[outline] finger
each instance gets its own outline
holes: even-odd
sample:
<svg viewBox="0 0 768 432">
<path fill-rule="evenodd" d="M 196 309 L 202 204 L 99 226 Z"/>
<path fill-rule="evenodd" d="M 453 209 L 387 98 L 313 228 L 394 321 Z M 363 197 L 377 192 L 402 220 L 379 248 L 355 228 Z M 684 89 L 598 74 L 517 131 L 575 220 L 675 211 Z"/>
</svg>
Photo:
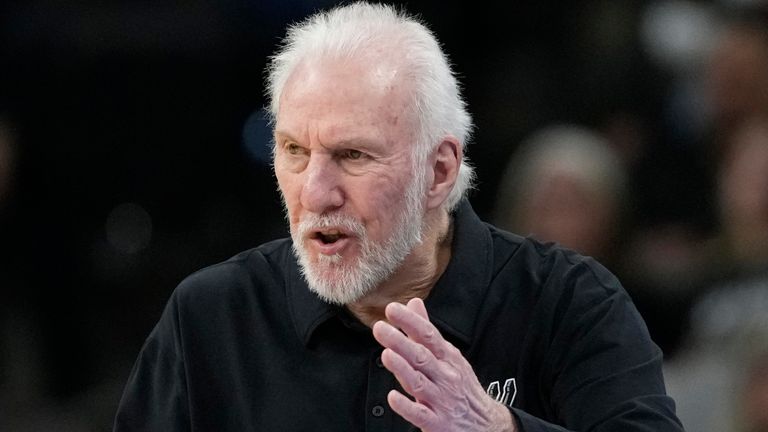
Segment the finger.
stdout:
<svg viewBox="0 0 768 432">
<path fill-rule="evenodd" d="M 396 390 L 392 390 L 388 393 L 387 400 L 390 406 L 394 411 L 419 429 L 427 429 L 430 425 L 435 423 L 438 419 L 436 414 L 424 405 L 420 404 L 409 399 Z"/>
<path fill-rule="evenodd" d="M 408 336 L 416 342 L 424 346 L 438 359 L 445 359 L 448 355 L 448 348 L 449 344 L 443 338 L 435 326 L 428 320 L 410 308 L 398 303 L 394 302 L 388 305 L 385 309 L 385 315 L 391 324 L 403 330 Z M 420 307 L 415 304 L 414 308 Z"/>
<path fill-rule="evenodd" d="M 423 318 L 429 321 L 428 313 L 427 313 L 425 305 L 421 298 L 416 297 L 407 302 L 407 307 L 415 312 Z"/>
<path fill-rule="evenodd" d="M 418 400 L 423 401 L 427 401 L 434 400 L 439 393 L 437 386 L 423 373 L 413 368 L 404 358 L 394 351 L 390 349 L 385 349 L 381 356 L 384 366 L 391 372 L 392 372 L 405 391 Z"/>
<path fill-rule="evenodd" d="M 436 358 L 427 348 L 411 339 L 394 327 L 388 323 L 383 321 L 377 321 L 373 327 L 373 333 L 374 337 L 383 347 L 388 348 L 397 353 L 409 363 L 413 368 L 421 371 L 431 378 L 434 374 L 433 370 L 437 370 Z"/>
</svg>

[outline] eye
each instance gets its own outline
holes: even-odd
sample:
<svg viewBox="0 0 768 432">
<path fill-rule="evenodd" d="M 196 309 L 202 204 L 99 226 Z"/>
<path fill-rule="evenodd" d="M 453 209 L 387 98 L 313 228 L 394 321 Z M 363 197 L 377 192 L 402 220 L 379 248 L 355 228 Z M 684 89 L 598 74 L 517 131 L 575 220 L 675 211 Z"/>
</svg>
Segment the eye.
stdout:
<svg viewBox="0 0 768 432">
<path fill-rule="evenodd" d="M 358 160 L 364 157 L 364 153 L 358 150 L 350 149 L 349 150 L 345 150 L 343 153 L 343 157 L 347 159 L 354 160 Z"/>
<path fill-rule="evenodd" d="M 287 152 L 292 155 L 297 155 L 301 153 L 302 151 L 301 147 L 295 143 L 290 143 L 285 146 Z"/>
</svg>

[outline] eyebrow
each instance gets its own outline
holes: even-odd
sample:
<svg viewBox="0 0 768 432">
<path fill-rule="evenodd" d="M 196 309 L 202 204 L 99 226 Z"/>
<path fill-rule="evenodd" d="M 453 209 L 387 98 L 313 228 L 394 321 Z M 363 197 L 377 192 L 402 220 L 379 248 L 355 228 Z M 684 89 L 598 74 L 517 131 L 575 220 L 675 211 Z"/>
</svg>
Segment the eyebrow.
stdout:
<svg viewBox="0 0 768 432">
<path fill-rule="evenodd" d="M 360 147 L 368 149 L 379 149 L 382 145 L 381 141 L 377 141 L 374 139 L 359 137 L 348 139 L 341 140 L 337 144 L 338 146 L 347 147 Z"/>
<path fill-rule="evenodd" d="M 273 134 L 275 135 L 275 138 L 280 137 L 285 138 L 289 140 L 298 142 L 291 134 L 282 130 L 275 130 Z"/>
<path fill-rule="evenodd" d="M 366 137 L 352 137 L 350 138 L 346 138 L 330 144 L 332 147 L 357 147 L 367 149 L 381 149 L 384 144 L 380 141 Z M 275 130 L 274 134 L 276 139 L 279 138 L 300 143 L 302 142 L 296 139 L 289 133 L 283 130 Z M 323 147 L 327 147 L 327 145 L 323 145 Z"/>
</svg>

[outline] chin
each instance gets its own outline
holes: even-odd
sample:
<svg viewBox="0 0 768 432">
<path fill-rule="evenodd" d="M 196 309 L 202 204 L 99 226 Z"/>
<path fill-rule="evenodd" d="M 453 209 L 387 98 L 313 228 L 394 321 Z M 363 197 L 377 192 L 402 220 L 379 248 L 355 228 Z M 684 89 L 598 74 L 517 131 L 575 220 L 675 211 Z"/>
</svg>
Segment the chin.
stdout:
<svg viewBox="0 0 768 432">
<path fill-rule="evenodd" d="M 307 279 L 310 290 L 316 294 L 326 302 L 339 305 L 345 305 L 356 302 L 364 297 L 376 287 L 369 287 L 351 284 L 347 281 L 341 280 L 337 277 L 324 275 L 317 279 L 323 279 L 320 281 Z"/>
<path fill-rule="evenodd" d="M 343 257 L 328 257 L 324 256 L 322 260 L 327 262 L 302 263 L 302 272 L 310 290 L 329 303 L 343 305 L 356 302 L 364 297 L 378 286 L 382 278 L 381 272 L 371 271 L 358 263 L 345 263 L 341 261 Z"/>
</svg>

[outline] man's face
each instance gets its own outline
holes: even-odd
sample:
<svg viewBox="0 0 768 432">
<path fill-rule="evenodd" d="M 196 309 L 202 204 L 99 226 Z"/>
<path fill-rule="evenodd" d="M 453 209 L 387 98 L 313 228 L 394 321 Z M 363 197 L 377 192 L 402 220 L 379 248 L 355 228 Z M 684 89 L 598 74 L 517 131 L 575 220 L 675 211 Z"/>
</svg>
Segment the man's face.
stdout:
<svg viewBox="0 0 768 432">
<path fill-rule="evenodd" d="M 390 276 L 419 241 L 423 216 L 423 189 L 412 167 L 413 126 L 407 113 L 406 98 L 395 68 L 370 69 L 356 64 L 325 63 L 320 67 L 300 67 L 289 80 L 281 96 L 275 131 L 275 171 L 288 216 L 295 251 L 311 289 L 328 301 L 344 304 L 357 300 Z"/>
</svg>

